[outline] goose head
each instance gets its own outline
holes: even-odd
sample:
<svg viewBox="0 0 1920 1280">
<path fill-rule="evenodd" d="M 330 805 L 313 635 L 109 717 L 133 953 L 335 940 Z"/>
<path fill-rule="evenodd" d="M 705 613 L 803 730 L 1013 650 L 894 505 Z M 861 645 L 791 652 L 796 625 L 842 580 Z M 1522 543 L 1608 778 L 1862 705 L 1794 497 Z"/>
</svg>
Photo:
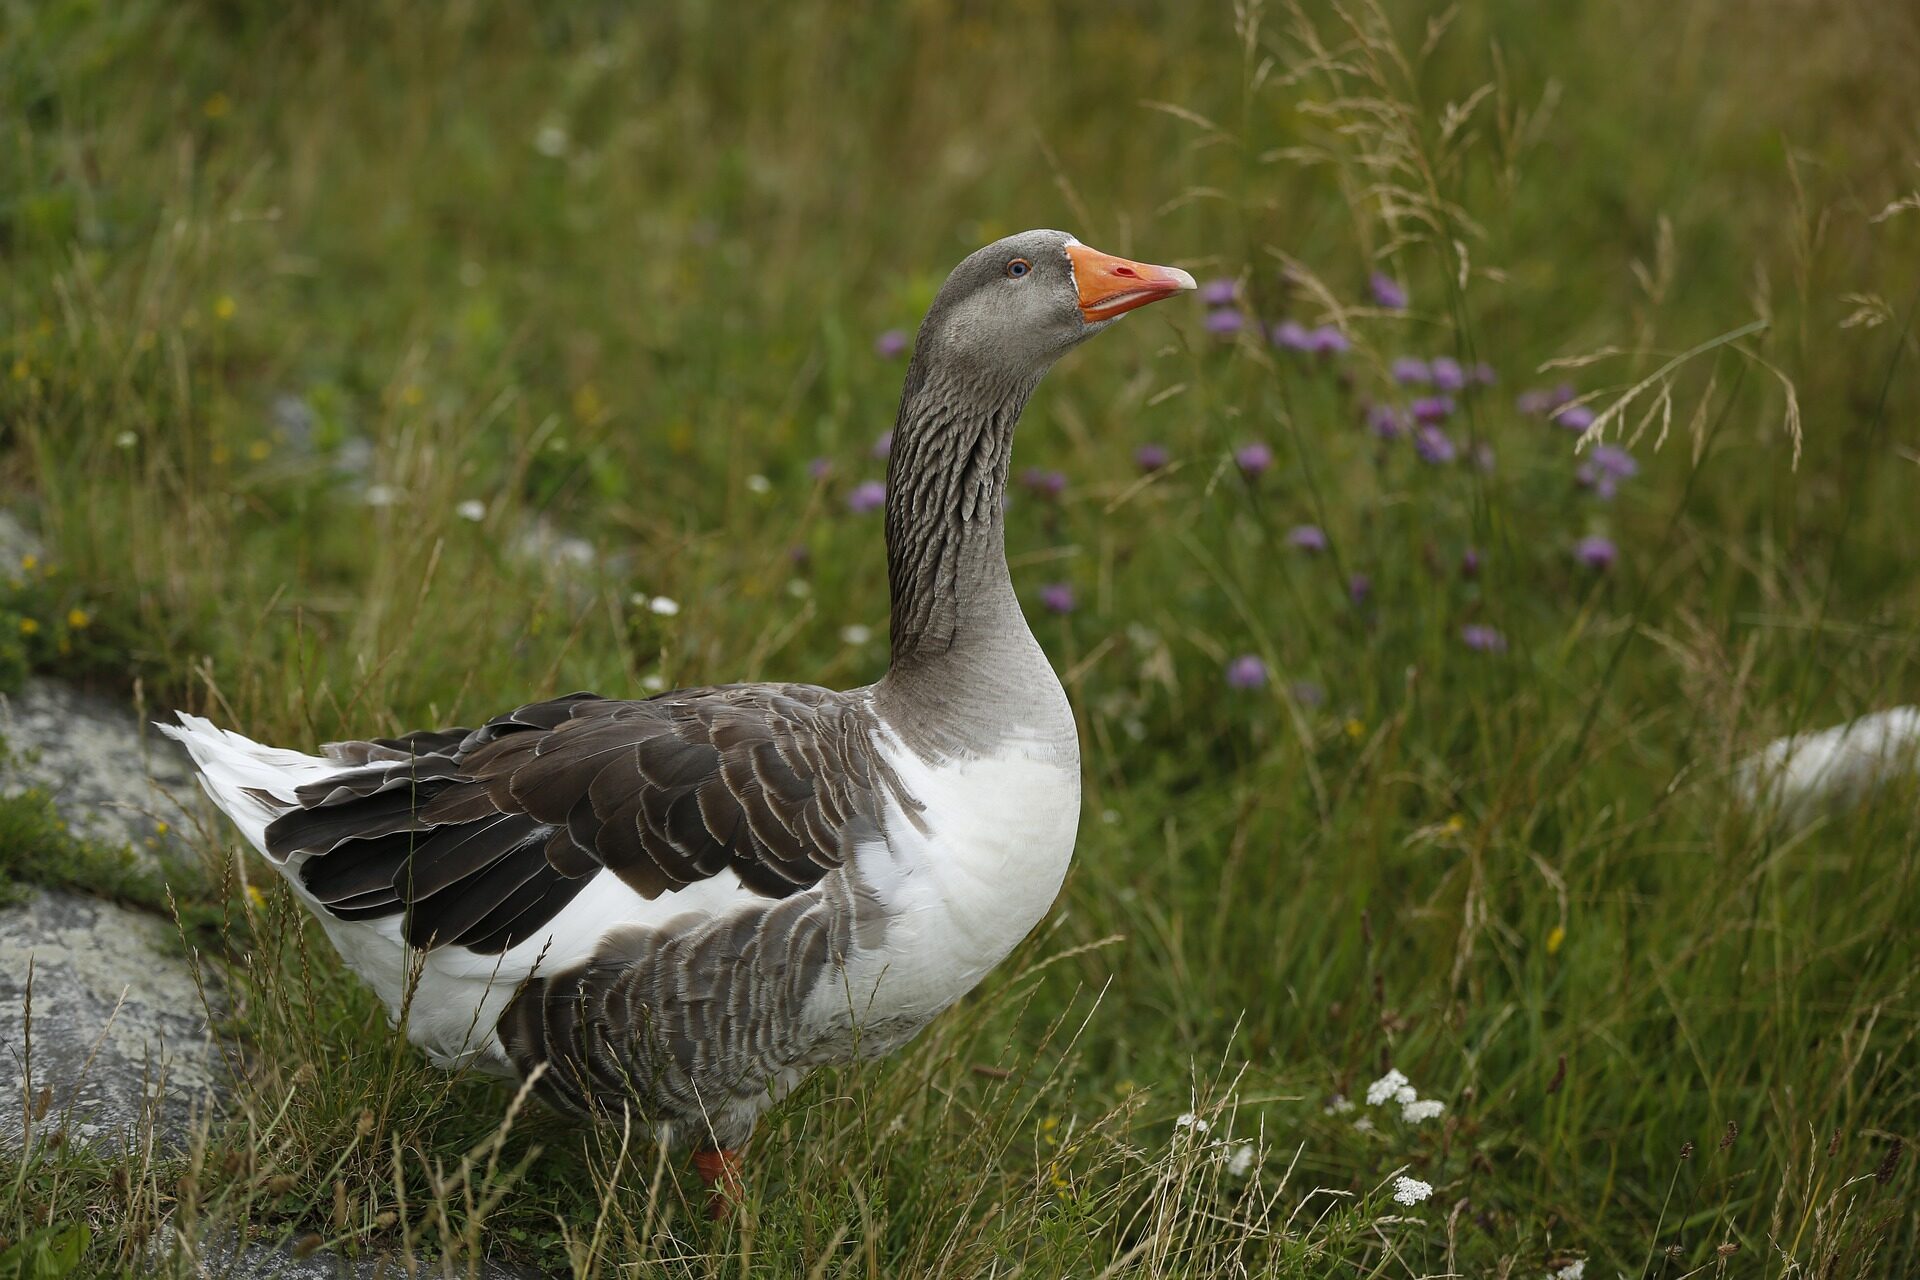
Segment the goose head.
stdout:
<svg viewBox="0 0 1920 1280">
<path fill-rule="evenodd" d="M 1184 270 L 1128 260 L 1092 249 L 1065 232 L 1034 229 L 1006 237 L 973 252 L 957 266 L 940 289 L 920 329 L 915 357 L 1019 382 L 1037 379 L 1063 353 L 1105 328 L 1127 312 L 1195 287 L 1194 278 Z"/>
</svg>

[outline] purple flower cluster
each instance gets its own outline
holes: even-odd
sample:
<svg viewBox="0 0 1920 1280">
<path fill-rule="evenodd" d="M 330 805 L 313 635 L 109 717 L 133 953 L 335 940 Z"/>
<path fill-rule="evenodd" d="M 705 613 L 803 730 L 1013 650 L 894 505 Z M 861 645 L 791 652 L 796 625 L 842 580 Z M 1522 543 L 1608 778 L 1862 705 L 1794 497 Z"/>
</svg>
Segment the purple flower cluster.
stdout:
<svg viewBox="0 0 1920 1280">
<path fill-rule="evenodd" d="M 908 334 L 900 328 L 890 328 L 877 335 L 874 341 L 874 352 L 883 359 L 896 359 L 907 352 L 910 342 Z"/>
<path fill-rule="evenodd" d="M 1155 443 L 1147 443 L 1138 447 L 1134 454 L 1134 461 L 1139 470 L 1144 473 L 1155 472 L 1167 466 L 1171 459 L 1170 453 L 1165 446 Z"/>
<path fill-rule="evenodd" d="M 848 493 L 846 501 L 849 509 L 856 514 L 867 514 L 884 507 L 886 499 L 886 486 L 879 481 L 869 480 L 858 484 Z"/>
<path fill-rule="evenodd" d="M 1345 353 L 1351 349 L 1350 339 L 1335 326 L 1328 325 L 1309 329 L 1295 320 L 1284 320 L 1274 326 L 1269 336 L 1275 346 L 1300 353 L 1328 357 Z"/>
<path fill-rule="evenodd" d="M 1602 444 L 1594 447 L 1576 469 L 1575 475 L 1576 483 L 1593 492 L 1601 501 L 1609 501 L 1616 495 L 1620 483 L 1637 475 L 1639 467 L 1632 455 L 1618 446 Z"/>
<path fill-rule="evenodd" d="M 1077 601 L 1074 590 L 1070 583 L 1062 582 L 1054 582 L 1042 586 L 1039 593 L 1041 603 L 1050 612 L 1063 615 L 1070 613 L 1075 609 Z"/>
<path fill-rule="evenodd" d="M 1038 468 L 1026 468 L 1020 475 L 1020 486 L 1045 501 L 1057 501 L 1067 488 L 1068 478 L 1064 473 L 1057 470 Z"/>
<path fill-rule="evenodd" d="M 1229 687 L 1239 690 L 1249 690 L 1261 688 L 1266 684 L 1268 677 L 1266 663 L 1255 654 L 1242 654 L 1232 659 L 1226 666 L 1225 677 Z"/>
<path fill-rule="evenodd" d="M 1311 553 L 1325 552 L 1329 545 L 1328 537 L 1323 529 L 1316 525 L 1304 524 L 1293 527 L 1287 534 L 1287 543 L 1296 549 Z"/>
<path fill-rule="evenodd" d="M 1238 446 L 1234 452 L 1235 463 L 1243 474 L 1250 479 L 1255 479 L 1271 468 L 1274 462 L 1274 455 L 1270 446 L 1259 440 Z"/>
</svg>

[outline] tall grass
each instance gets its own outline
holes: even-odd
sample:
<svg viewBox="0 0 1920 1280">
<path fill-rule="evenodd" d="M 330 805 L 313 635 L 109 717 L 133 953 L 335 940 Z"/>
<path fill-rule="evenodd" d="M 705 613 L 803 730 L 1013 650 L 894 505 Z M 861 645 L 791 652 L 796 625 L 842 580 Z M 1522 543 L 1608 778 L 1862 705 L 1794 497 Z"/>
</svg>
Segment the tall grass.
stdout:
<svg viewBox="0 0 1920 1280">
<path fill-rule="evenodd" d="M 901 367 L 871 348 L 881 329 L 912 326 L 950 263 L 989 236 L 1036 224 L 1238 283 L 1238 333 L 1212 334 L 1199 312 L 1139 315 L 1060 367 L 1029 409 L 1015 465 L 1064 472 L 1064 492 L 1022 489 L 1008 521 L 1017 586 L 1077 705 L 1088 773 L 1077 867 L 1049 923 L 983 991 L 890 1063 L 822 1075 L 770 1117 L 751 1154 L 753 1203 L 730 1227 L 689 1220 L 682 1168 L 637 1133 L 589 1132 L 515 1103 L 501 1085 L 432 1073 L 216 824 L 202 834 L 229 924 L 216 956 L 240 1089 L 185 1165 L 40 1148 L 20 1156 L 0 1213 L 12 1241 L 85 1218 L 96 1264 L 129 1272 L 254 1232 L 352 1252 L 514 1257 L 584 1275 L 1505 1275 L 1900 1275 L 1920 1256 L 1910 1147 L 1920 1126 L 1915 788 L 1793 830 L 1735 804 L 1728 768 L 1771 735 L 1915 698 L 1920 591 L 1912 571 L 1916 288 L 1914 20 L 1837 6 L 1194 6 L 967 4 L 533 9 L 357 3 L 282 19 L 240 4 L 10 7 L 0 77 L 17 97 L 0 223 L 7 475 L 147 690 L 288 745 L 477 719 L 538 695 L 767 677 L 859 684 L 885 661 L 879 522 L 846 509 L 897 398 Z M 1369 430 L 1369 408 L 1411 406 L 1392 369 L 1403 356 L 1491 363 L 1501 382 L 1456 395 L 1445 466 Z M 1600 422 L 1589 439 L 1514 408 L 1516 393 L 1566 380 Z M 1639 469 L 1608 502 L 1580 478 L 1597 443 L 1628 444 Z M 1447 1111 L 1421 1124 L 1364 1095 L 1391 1066 Z M 1345 356 L 1300 355 L 1267 340 L 1283 319 L 1340 331 Z M 1618 546 L 1610 571 L 1575 559 L 1585 536 Z M 1375 270 L 1408 287 L 1405 309 L 1369 296 Z M 1256 442 L 1278 462 L 1250 479 L 1233 453 Z M 1242 654 L 1268 673 L 1256 690 L 1225 678 Z M 1394 1203 L 1397 1176 L 1433 1184 L 1424 1204 Z M 1070 614 L 1040 606 L 1052 582 L 1076 588 Z M 1171 461 L 1143 475 L 1132 455 L 1152 441 Z M 1328 535 L 1319 555 L 1288 541 L 1305 524 Z"/>
</svg>

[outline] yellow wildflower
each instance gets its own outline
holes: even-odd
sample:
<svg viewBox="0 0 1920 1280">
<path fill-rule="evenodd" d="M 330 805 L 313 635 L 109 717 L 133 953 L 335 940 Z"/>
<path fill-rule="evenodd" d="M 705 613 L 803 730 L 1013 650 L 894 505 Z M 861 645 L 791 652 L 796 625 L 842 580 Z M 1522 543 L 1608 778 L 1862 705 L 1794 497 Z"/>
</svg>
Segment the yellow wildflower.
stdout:
<svg viewBox="0 0 1920 1280">
<path fill-rule="evenodd" d="M 29 617 L 22 618 L 19 624 L 19 631 L 24 636 L 31 636 L 37 634 L 41 628 L 37 620 Z"/>
<path fill-rule="evenodd" d="M 229 295 L 222 295 L 214 302 L 213 313 L 216 318 L 223 321 L 232 319 L 237 310 L 237 305 L 234 299 Z"/>
<path fill-rule="evenodd" d="M 165 821 L 156 821 L 155 826 L 155 831 L 157 835 L 166 835 L 170 830 L 170 825 Z"/>
<path fill-rule="evenodd" d="M 27 554 L 21 557 L 20 566 L 23 570 L 30 572 L 36 569 L 39 565 L 39 561 L 37 555 L 31 554 Z"/>
<path fill-rule="evenodd" d="M 410 384 L 403 388 L 400 394 L 400 401 L 407 406 L 412 407 L 420 405 L 424 399 L 424 393 L 420 387 L 416 385 Z"/>
<path fill-rule="evenodd" d="M 1350 739 L 1357 741 L 1365 736 L 1366 728 L 1365 722 L 1357 718 L 1350 718 L 1345 722 L 1344 731 Z"/>
<path fill-rule="evenodd" d="M 1546 940 L 1546 949 L 1549 956 L 1555 955 L 1561 948 L 1566 938 L 1566 930 L 1564 926 L 1556 925 L 1548 934 Z"/>
<path fill-rule="evenodd" d="M 246 897 L 253 906 L 259 909 L 265 909 L 267 904 L 263 893 L 255 885 L 250 884 L 246 885 Z"/>
<path fill-rule="evenodd" d="M 255 440 L 248 445 L 248 457 L 253 461 L 258 462 L 266 460 L 271 455 L 272 447 L 267 440 Z"/>
<path fill-rule="evenodd" d="M 1463 817 L 1458 814 L 1450 815 L 1445 824 L 1445 829 L 1449 834 L 1457 835 L 1463 831 L 1466 825 Z"/>
<path fill-rule="evenodd" d="M 204 101 L 202 109 L 206 119 L 219 119 L 225 117 L 230 112 L 232 104 L 230 98 L 223 92 L 217 91 Z"/>
<path fill-rule="evenodd" d="M 66 619 L 68 627 L 75 630 L 81 630 L 87 628 L 91 622 L 91 617 L 83 608 L 75 607 L 70 610 Z"/>
</svg>

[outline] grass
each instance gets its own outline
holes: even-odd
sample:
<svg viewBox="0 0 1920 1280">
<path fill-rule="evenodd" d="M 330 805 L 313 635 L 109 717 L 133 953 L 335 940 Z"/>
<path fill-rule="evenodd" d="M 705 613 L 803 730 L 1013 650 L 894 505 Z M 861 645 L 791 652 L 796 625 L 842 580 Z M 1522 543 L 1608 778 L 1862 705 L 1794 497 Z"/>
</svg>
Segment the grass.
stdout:
<svg viewBox="0 0 1920 1280">
<path fill-rule="evenodd" d="M 0 81 L 15 101 L 0 160 L 0 409 L 7 481 L 61 555 L 62 585 L 7 604 L 47 628 L 19 661 L 122 681 L 286 745 L 478 719 L 539 695 L 771 676 L 852 685 L 880 674 L 885 604 L 878 522 L 844 506 L 892 412 L 902 366 L 871 351 L 881 329 L 912 326 L 948 266 L 995 233 L 1060 224 L 1096 245 L 1239 280 L 1247 319 L 1339 325 L 1355 349 L 1330 362 L 1203 330 L 1199 309 L 1146 311 L 1061 366 L 1028 410 L 1016 462 L 1069 478 L 1057 501 L 1023 490 L 1009 518 L 1016 581 L 1083 725 L 1087 799 L 1075 868 L 1056 912 L 984 989 L 889 1063 L 821 1075 L 763 1126 L 750 1210 L 722 1229 L 689 1220 L 682 1167 L 635 1134 L 586 1131 L 424 1066 L 292 906 L 208 824 L 207 957 L 227 982 L 238 1104 L 183 1163 L 35 1147 L 0 1191 L 0 1235 L 57 1253 L 83 1221 L 90 1272 L 139 1272 L 241 1231 L 354 1252 L 509 1257 L 581 1275 L 1505 1275 L 1874 1276 L 1920 1265 L 1912 1144 L 1920 1135 L 1915 788 L 1791 829 L 1735 804 L 1729 767 L 1771 736 L 1915 699 L 1920 590 L 1912 571 L 1920 225 L 1914 19 L 1877 7 L 1410 5 L 915 5 L 848 15 L 835 5 L 423 9 L 368 0 L 282 18 L 243 4 L 55 1 L 0 9 Z M 1491 362 L 1500 386 L 1464 395 L 1445 426 L 1462 461 L 1434 467 L 1362 425 L 1404 355 Z M 1568 380 L 1639 465 L 1610 502 L 1580 482 L 1574 435 L 1514 409 L 1515 393 Z M 1353 1100 L 1392 1065 L 1448 1110 L 1420 1126 Z M 1228 688 L 1225 664 L 1251 653 L 1272 675 L 1258 691 Z M 98 660 L 48 642 L 75 607 Z M 1405 311 L 1367 300 L 1374 269 L 1409 286 Z M 1278 463 L 1249 483 L 1231 455 L 1257 440 Z M 1574 560 L 1583 536 L 1618 545 L 1611 571 Z M 1392 1202 L 1396 1175 L 1435 1186 L 1424 1205 Z M 1071 614 L 1040 610 L 1047 582 L 1077 589 Z M 1290 528 L 1323 526 L 1325 555 L 1291 548 Z M 1131 455 L 1151 440 L 1173 461 L 1143 477 Z M 559 538 L 581 538 L 593 563 L 553 564 Z M 1505 652 L 1467 648 L 1467 626 L 1495 628 Z"/>
</svg>

